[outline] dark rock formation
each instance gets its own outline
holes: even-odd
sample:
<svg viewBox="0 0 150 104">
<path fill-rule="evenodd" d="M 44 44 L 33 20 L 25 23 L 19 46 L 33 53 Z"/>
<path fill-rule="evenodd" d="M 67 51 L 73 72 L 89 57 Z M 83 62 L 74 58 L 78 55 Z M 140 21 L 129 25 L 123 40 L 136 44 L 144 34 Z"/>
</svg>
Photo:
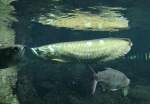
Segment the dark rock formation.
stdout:
<svg viewBox="0 0 150 104">
<path fill-rule="evenodd" d="M 11 67 L 4 69 L 0 70 L 0 104 L 19 104 L 16 93 L 15 92 L 17 77 L 17 72 L 16 67 Z"/>
</svg>

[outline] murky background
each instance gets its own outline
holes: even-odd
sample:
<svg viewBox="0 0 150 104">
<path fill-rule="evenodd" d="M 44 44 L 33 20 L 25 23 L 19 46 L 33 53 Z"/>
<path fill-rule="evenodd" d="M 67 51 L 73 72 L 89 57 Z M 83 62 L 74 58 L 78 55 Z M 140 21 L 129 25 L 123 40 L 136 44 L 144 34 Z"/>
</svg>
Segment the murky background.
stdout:
<svg viewBox="0 0 150 104">
<path fill-rule="evenodd" d="M 93 96 L 90 95 L 90 91 L 92 78 L 92 74 L 86 65 L 78 63 L 65 64 L 61 63 L 52 63 L 35 57 L 30 54 L 30 52 L 25 55 L 24 59 L 15 66 L 6 68 L 0 70 L 0 103 L 3 104 L 150 104 L 150 75 L 150 35 L 149 37 L 150 29 L 149 15 L 150 7 L 149 9 L 150 1 L 134 0 L 125 0 L 127 1 L 119 0 L 19 0 L 15 1 L 11 0 L 0 0 L 0 44 L 22 44 L 27 46 L 27 48 L 36 47 L 48 44 L 59 42 L 78 40 L 82 40 L 102 38 L 111 37 L 123 37 L 132 39 L 133 45 L 132 50 L 127 54 L 126 58 L 124 58 L 107 65 L 108 67 L 112 67 L 125 73 L 130 79 L 131 83 L 128 96 L 126 97 L 121 96 L 120 91 L 112 92 L 106 92 L 106 93 L 101 90 L 101 86 L 98 86 L 95 95 Z M 128 20 L 128 28 L 122 29 L 117 30 L 119 31 L 114 31 L 111 29 L 104 29 L 104 31 L 99 30 L 83 29 L 85 28 L 76 29 L 60 26 L 59 28 L 59 23 L 56 25 L 51 25 L 42 23 L 38 21 L 39 17 L 43 16 L 47 16 L 48 12 L 57 15 L 58 17 L 65 16 L 67 19 L 73 15 L 74 11 L 78 11 L 91 13 L 95 15 L 99 15 L 102 11 L 100 6 L 109 7 L 113 7 L 126 8 L 123 10 L 116 11 Z M 93 65 L 94 69 L 98 71 L 103 70 L 101 65 Z M 52 14 L 50 18 L 55 18 Z M 8 1 L 12 1 L 10 5 Z M 68 26 L 73 26 L 73 24 L 69 25 L 70 21 Z M 1 63 L 3 59 L 0 59 Z M 66 14 L 70 13 L 71 15 Z"/>
</svg>

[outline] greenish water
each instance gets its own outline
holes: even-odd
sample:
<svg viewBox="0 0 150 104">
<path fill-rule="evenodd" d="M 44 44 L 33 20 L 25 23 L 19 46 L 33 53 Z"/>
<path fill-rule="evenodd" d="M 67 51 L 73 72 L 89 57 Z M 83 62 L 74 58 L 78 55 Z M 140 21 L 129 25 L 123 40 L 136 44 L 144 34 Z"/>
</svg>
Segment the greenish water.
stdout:
<svg viewBox="0 0 150 104">
<path fill-rule="evenodd" d="M 110 64 L 108 64 L 108 67 L 112 67 L 123 72 L 130 78 L 131 82 L 128 97 L 123 97 L 119 91 L 113 92 L 103 92 L 100 85 L 97 88 L 95 95 L 93 96 L 90 94 L 92 82 L 92 74 L 86 65 L 77 63 L 65 64 L 58 63 L 54 63 L 33 57 L 29 54 L 26 54 L 27 58 L 20 63 L 18 63 L 18 72 L 17 76 L 18 80 L 16 84 L 14 93 L 15 93 L 20 103 L 21 104 L 150 104 L 150 64 L 150 57 L 146 58 L 145 54 L 148 55 L 150 54 L 150 19 L 149 21 L 150 16 L 149 13 L 150 9 L 149 5 L 150 3 L 148 0 L 143 2 L 142 0 L 125 0 L 127 1 L 119 0 L 56 0 L 19 0 L 17 1 L 11 2 L 15 9 L 15 16 L 18 21 L 13 23 L 12 28 L 15 32 L 15 44 L 22 44 L 28 47 L 36 47 L 44 45 L 58 42 L 78 40 L 82 40 L 102 38 L 111 37 L 118 37 L 129 38 L 133 41 L 133 46 L 131 50 L 126 57 L 136 56 L 138 58 L 131 59 L 129 58 L 121 59 Z M 129 28 L 118 31 L 100 31 L 80 30 L 76 30 L 65 28 L 58 28 L 54 26 L 41 24 L 36 21 L 31 21 L 35 18 L 46 14 L 50 12 L 58 14 L 61 12 L 66 13 L 76 9 L 80 9 L 83 11 L 90 11 L 89 7 L 94 7 L 96 6 L 121 7 L 126 9 L 120 12 L 123 16 L 127 18 L 129 22 Z M 101 65 L 93 65 L 94 69 L 97 71 L 103 70 Z M 94 11 L 93 10 L 94 14 L 98 14 L 98 11 Z"/>
</svg>

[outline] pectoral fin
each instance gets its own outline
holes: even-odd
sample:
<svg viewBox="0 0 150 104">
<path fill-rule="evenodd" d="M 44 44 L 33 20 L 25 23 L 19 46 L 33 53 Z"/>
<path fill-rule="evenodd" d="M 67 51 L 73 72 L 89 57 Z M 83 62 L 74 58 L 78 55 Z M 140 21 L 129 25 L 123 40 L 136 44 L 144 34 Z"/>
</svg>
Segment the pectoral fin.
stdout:
<svg viewBox="0 0 150 104">
<path fill-rule="evenodd" d="M 64 63 L 68 62 L 68 61 L 61 59 L 50 59 L 53 61 Z"/>
<path fill-rule="evenodd" d="M 128 95 L 128 93 L 129 87 L 126 87 L 122 89 L 122 93 L 124 97 Z"/>
<path fill-rule="evenodd" d="M 116 88 L 112 89 L 109 90 L 113 91 L 117 91 L 119 89 L 114 89 Z"/>
</svg>

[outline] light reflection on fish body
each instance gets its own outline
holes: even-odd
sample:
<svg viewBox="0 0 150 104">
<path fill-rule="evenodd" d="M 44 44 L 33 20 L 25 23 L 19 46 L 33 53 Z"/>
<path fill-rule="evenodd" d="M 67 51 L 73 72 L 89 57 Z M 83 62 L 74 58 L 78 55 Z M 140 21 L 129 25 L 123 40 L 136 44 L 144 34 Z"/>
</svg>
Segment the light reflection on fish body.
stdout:
<svg viewBox="0 0 150 104">
<path fill-rule="evenodd" d="M 84 61 L 87 60 L 97 60 L 103 62 L 105 62 L 113 60 L 125 55 L 126 54 L 130 51 L 132 44 L 131 40 L 126 38 L 101 38 L 103 39 L 88 40 L 80 41 L 66 42 L 58 43 L 47 45 L 46 45 L 39 47 L 31 48 L 32 52 L 39 57 L 46 59 L 68 62 L 76 60 Z"/>
<path fill-rule="evenodd" d="M 119 31 L 121 29 L 128 29 L 129 27 L 128 23 L 129 23 L 128 19 L 121 14 L 121 11 L 125 10 L 123 8 L 115 7 L 97 7 L 99 8 L 91 9 L 91 11 L 95 10 L 100 9 L 98 13 L 95 13 L 95 14 L 89 11 L 86 11 L 86 12 L 79 9 L 75 10 L 70 11 L 72 12 L 64 13 L 61 11 L 60 15 L 54 13 L 54 14 L 50 12 L 45 15 L 42 15 L 35 19 L 32 20 L 40 23 L 44 25 L 50 25 L 59 28 L 66 28 L 76 30 L 82 30 L 99 31 Z"/>
</svg>

